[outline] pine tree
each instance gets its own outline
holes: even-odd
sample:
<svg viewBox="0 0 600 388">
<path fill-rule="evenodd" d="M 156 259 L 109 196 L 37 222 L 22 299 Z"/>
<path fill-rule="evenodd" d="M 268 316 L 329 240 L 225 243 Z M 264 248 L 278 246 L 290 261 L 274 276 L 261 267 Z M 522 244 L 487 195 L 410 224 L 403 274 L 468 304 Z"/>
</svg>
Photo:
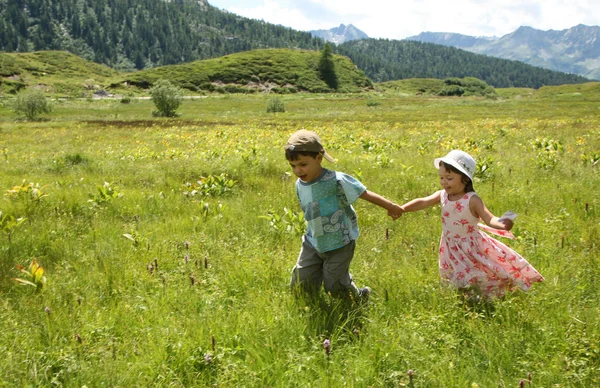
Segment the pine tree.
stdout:
<svg viewBox="0 0 600 388">
<path fill-rule="evenodd" d="M 333 58 L 333 50 L 331 45 L 328 41 L 324 46 L 320 55 L 318 67 L 320 74 L 321 79 L 323 79 L 331 89 L 338 89 L 338 79 L 336 74 L 335 69 Z"/>
</svg>

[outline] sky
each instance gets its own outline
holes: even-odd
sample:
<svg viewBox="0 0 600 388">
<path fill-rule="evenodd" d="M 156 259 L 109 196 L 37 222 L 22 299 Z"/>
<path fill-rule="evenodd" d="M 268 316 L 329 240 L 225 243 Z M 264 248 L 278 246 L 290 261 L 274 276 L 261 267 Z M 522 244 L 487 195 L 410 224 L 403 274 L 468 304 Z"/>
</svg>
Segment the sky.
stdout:
<svg viewBox="0 0 600 388">
<path fill-rule="evenodd" d="M 600 25 L 600 0 L 404 0 L 208 0 L 209 4 L 239 15 L 304 31 L 333 28 L 343 24 L 352 24 L 372 38 L 401 39 L 424 32 L 451 32 L 474 36 L 499 37 L 512 32 L 522 26 L 527 26 L 542 30 L 564 30 L 580 24 L 591 26 Z"/>
</svg>

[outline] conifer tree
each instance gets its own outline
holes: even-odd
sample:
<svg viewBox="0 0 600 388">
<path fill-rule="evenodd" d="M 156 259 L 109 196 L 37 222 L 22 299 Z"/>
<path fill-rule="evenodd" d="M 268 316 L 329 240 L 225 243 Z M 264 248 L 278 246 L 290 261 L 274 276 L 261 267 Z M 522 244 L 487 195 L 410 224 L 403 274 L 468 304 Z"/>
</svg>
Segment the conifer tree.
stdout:
<svg viewBox="0 0 600 388">
<path fill-rule="evenodd" d="M 325 81 L 330 88 L 334 90 L 338 88 L 338 81 L 337 76 L 335 70 L 333 58 L 333 50 L 330 43 L 327 41 L 322 50 L 320 55 L 318 68 L 320 73 L 320 77 Z"/>
</svg>

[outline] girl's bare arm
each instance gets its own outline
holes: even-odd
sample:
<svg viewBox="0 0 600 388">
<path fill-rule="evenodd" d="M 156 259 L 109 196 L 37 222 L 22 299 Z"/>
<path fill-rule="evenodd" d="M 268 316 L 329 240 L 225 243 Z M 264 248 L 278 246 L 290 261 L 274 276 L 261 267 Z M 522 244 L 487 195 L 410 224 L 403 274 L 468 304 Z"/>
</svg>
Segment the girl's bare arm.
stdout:
<svg viewBox="0 0 600 388">
<path fill-rule="evenodd" d="M 426 208 L 434 206 L 440 203 L 441 191 L 437 191 L 429 196 L 420 198 L 417 198 L 410 201 L 401 206 L 404 212 L 413 212 L 425 209 Z"/>
</svg>

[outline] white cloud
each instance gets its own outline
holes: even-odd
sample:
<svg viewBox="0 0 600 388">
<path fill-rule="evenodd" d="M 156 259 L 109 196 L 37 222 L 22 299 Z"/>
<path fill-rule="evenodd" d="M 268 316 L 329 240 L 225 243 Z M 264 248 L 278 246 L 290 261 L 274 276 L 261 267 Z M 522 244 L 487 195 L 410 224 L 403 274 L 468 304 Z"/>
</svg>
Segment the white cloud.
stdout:
<svg viewBox="0 0 600 388">
<path fill-rule="evenodd" d="M 314 29 L 315 24 L 303 10 L 299 7 L 292 7 L 279 1 L 273 0 L 265 0 L 257 3 L 262 3 L 251 7 L 245 6 L 233 6 L 226 9 L 233 13 L 254 19 L 263 20 L 270 23 L 277 24 L 303 31 Z M 327 24 L 327 27 L 322 27 L 328 29 L 332 27 Z"/>
<path fill-rule="evenodd" d="M 569 28 L 579 24 L 600 25 L 600 0 L 513 0 L 405 0 L 393 2 L 388 0 L 299 0 L 249 0 L 240 2 L 225 9 L 237 14 L 301 30 L 328 29 L 341 24 L 353 24 L 371 37 L 379 38 L 400 39 L 426 31 L 441 32 L 452 32 L 478 36 L 500 36 L 511 32 L 524 25 L 543 30 L 559 30 Z M 218 0 L 210 3 L 217 6 L 221 3 L 230 3 L 235 0 Z"/>
</svg>

